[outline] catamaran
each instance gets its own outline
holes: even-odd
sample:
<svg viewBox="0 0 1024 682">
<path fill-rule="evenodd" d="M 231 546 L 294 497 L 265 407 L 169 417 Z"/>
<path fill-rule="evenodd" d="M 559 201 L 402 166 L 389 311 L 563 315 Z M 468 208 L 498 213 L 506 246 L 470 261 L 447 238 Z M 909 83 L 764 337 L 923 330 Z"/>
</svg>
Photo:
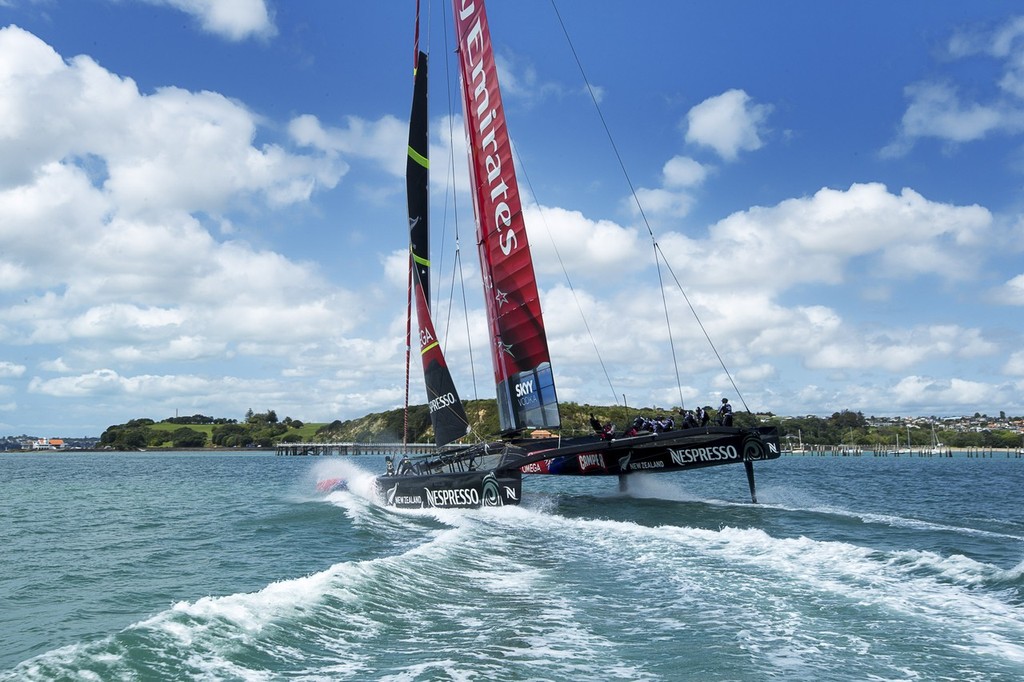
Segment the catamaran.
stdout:
<svg viewBox="0 0 1024 682">
<path fill-rule="evenodd" d="M 723 425 L 618 434 L 601 432 L 585 437 L 531 439 L 521 438 L 530 429 L 558 430 L 561 425 L 555 385 L 530 247 L 527 235 L 483 0 L 453 0 L 474 211 L 502 440 L 465 446 L 452 444 L 469 433 L 469 421 L 448 367 L 431 318 L 428 206 L 429 180 L 427 97 L 427 55 L 418 49 L 419 11 L 417 6 L 414 85 L 408 144 L 407 195 L 409 214 L 409 291 L 407 303 L 407 348 L 412 346 L 412 303 L 415 299 L 419 346 L 437 453 L 415 459 L 405 458 L 395 471 L 375 478 L 376 489 L 386 505 L 400 507 L 470 507 L 518 504 L 522 498 L 522 474 L 618 476 L 623 488 L 629 475 L 642 472 L 668 472 L 743 462 L 752 499 L 756 503 L 753 463 L 781 456 L 777 430 L 770 427 L 743 428 Z"/>
</svg>

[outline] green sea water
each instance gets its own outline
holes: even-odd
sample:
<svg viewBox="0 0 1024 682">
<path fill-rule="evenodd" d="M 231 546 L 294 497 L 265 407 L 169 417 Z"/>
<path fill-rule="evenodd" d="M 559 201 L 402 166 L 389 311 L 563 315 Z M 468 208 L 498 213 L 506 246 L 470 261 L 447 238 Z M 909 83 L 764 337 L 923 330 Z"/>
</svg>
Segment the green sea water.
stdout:
<svg viewBox="0 0 1024 682">
<path fill-rule="evenodd" d="M 382 508 L 369 495 L 371 475 L 382 470 L 382 459 L 279 457 L 263 453 L 28 453 L 0 455 L 0 680 L 1024 680 L 1024 459 L 786 457 L 757 465 L 759 506 L 750 504 L 741 466 L 634 478 L 626 495 L 613 480 L 525 477 L 523 506 L 471 511 L 398 512 Z M 350 490 L 316 495 L 317 478 L 347 476 Z"/>
</svg>

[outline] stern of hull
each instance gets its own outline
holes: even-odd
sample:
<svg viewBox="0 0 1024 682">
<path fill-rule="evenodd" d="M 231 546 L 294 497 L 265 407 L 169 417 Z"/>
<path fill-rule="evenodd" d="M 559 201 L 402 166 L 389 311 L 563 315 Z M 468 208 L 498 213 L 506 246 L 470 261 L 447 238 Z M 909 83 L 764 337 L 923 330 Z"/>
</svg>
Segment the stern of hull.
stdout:
<svg viewBox="0 0 1024 682">
<path fill-rule="evenodd" d="M 460 473 L 440 473 L 436 474 L 380 476 L 375 479 L 376 490 L 384 506 L 403 508 L 473 508 L 518 505 L 521 499 L 522 473 L 518 468 L 496 471 L 479 471 Z"/>
</svg>

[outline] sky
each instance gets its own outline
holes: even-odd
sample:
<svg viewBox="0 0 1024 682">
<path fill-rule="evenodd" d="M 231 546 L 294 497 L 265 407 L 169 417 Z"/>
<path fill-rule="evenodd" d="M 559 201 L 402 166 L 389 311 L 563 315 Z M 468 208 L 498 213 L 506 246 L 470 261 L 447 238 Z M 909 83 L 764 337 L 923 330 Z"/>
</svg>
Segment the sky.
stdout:
<svg viewBox="0 0 1024 682">
<path fill-rule="evenodd" d="M 490 3 L 488 10 L 560 399 L 582 403 L 693 408 L 729 398 L 738 409 L 823 417 L 846 408 L 876 416 L 1024 415 L 1024 18 L 1019 2 L 931 0 L 850 3 L 522 0 Z M 93 436 L 132 418 L 197 414 L 242 419 L 247 409 L 314 422 L 350 419 L 404 404 L 407 240 L 404 169 L 412 84 L 414 0 L 367 2 L 308 0 L 0 0 L 0 435 Z M 473 224 L 449 5 L 424 0 L 420 46 L 430 52 L 432 205 L 435 321 L 463 399 L 494 397 Z M 422 374 L 414 358 L 411 402 L 425 403 Z"/>
</svg>

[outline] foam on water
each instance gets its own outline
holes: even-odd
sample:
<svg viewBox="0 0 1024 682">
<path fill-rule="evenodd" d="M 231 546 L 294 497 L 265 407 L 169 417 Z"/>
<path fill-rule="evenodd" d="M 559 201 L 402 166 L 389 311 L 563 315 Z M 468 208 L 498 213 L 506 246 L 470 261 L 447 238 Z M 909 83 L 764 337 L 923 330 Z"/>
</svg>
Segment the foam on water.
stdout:
<svg viewBox="0 0 1024 682">
<path fill-rule="evenodd" d="M 373 492 L 373 475 L 341 458 L 317 461 L 306 474 L 296 524 L 318 515 L 338 532 L 330 540 L 362 538 L 353 555 L 307 575 L 271 582 L 253 591 L 181 600 L 112 634 L 50 651 L 0 675 L 1 680 L 105 679 L 468 679 L 1011 679 L 1024 673 L 1024 615 L 1020 595 L 1024 561 L 1008 569 L 958 553 L 856 541 L 786 535 L 770 530 L 781 516 L 862 518 L 873 513 L 830 510 L 817 499 L 798 501 L 781 488 L 768 488 L 767 506 L 707 499 L 679 489 L 673 478 L 636 477 L 629 498 L 611 493 L 583 517 L 561 514 L 558 494 L 530 495 L 523 506 L 472 510 L 393 510 L 380 507 Z M 349 489 L 314 495 L 316 479 L 342 476 Z M 910 529 L 934 535 L 964 535 L 935 525 Z M 732 524 L 703 523 L 707 518 L 741 520 Z"/>
<path fill-rule="evenodd" d="M 994 531 L 976 527 L 953 525 L 900 515 L 849 510 L 839 506 L 822 502 L 817 496 L 801 491 L 786 490 L 775 486 L 758 489 L 759 507 L 787 511 L 798 511 L 832 515 L 899 528 L 950 532 L 973 536 L 1005 539 L 1024 542 L 1024 535 Z M 680 502 L 698 502 L 721 507 L 749 507 L 747 503 L 698 495 L 681 486 L 680 479 L 654 475 L 637 475 L 630 478 L 628 496 L 640 499 L 657 499 Z"/>
</svg>

